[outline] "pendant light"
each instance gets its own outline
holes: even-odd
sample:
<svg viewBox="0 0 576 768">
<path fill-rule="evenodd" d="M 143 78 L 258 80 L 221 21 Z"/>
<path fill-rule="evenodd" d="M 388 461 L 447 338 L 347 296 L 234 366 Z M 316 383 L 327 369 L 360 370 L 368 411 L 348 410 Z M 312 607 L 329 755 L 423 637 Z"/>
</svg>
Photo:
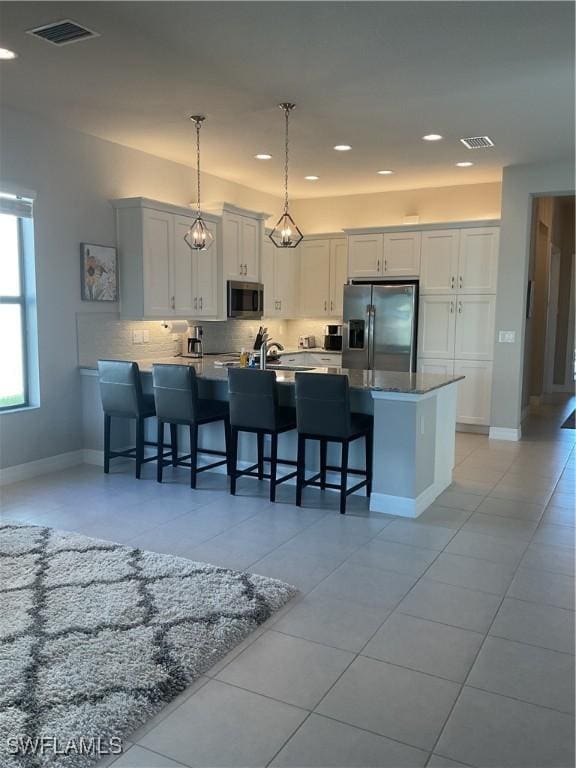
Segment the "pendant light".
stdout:
<svg viewBox="0 0 576 768">
<path fill-rule="evenodd" d="M 196 144 L 197 166 L 197 214 L 196 218 L 184 236 L 184 240 L 193 251 L 204 251 L 210 248 L 214 240 L 213 235 L 206 225 L 201 215 L 200 176 L 200 129 L 205 118 L 203 115 L 190 116 L 190 118 L 196 126 Z"/>
<path fill-rule="evenodd" d="M 276 247 L 281 248 L 296 248 L 303 239 L 303 234 L 296 225 L 289 212 L 288 191 L 289 138 L 289 119 L 290 113 L 296 105 L 292 103 L 282 103 L 278 106 L 284 111 L 285 117 L 285 180 L 284 189 L 285 193 L 284 204 L 284 212 L 276 224 L 269 236 Z"/>
</svg>

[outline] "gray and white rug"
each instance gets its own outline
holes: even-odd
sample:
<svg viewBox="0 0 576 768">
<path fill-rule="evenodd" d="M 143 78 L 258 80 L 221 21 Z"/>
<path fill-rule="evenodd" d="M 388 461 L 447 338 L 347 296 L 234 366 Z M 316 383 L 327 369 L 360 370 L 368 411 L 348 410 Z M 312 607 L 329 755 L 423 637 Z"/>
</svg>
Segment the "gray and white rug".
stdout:
<svg viewBox="0 0 576 768">
<path fill-rule="evenodd" d="M 85 768 L 101 754 L 118 749 L 119 740 L 148 719 L 297 593 L 294 588 L 277 580 L 140 550 L 48 528 L 0 524 L 0 767 L 5 768 Z"/>
</svg>

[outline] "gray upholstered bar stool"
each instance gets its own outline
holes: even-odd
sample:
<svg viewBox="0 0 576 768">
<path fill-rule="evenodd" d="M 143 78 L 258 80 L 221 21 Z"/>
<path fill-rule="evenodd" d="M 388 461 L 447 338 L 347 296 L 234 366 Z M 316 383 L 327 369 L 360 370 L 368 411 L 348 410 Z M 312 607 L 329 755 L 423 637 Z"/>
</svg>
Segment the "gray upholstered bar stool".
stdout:
<svg viewBox="0 0 576 768">
<path fill-rule="evenodd" d="M 139 368 L 136 362 L 111 360 L 98 360 L 99 381 L 104 418 L 104 472 L 109 474 L 110 459 L 118 457 L 134 458 L 136 462 L 136 479 L 140 478 L 142 464 L 156 460 L 156 456 L 144 458 L 145 445 L 156 446 L 156 442 L 145 441 L 144 430 L 145 419 L 155 416 L 154 395 L 143 393 Z M 122 451 L 111 451 L 110 445 L 111 419 L 116 418 L 134 419 L 136 423 L 136 447 Z M 160 450 L 168 446 L 161 445 Z"/>
<path fill-rule="evenodd" d="M 340 490 L 340 513 L 345 514 L 347 496 L 365 485 L 367 496 L 371 494 L 372 478 L 373 431 L 373 417 L 369 415 L 351 413 L 348 376 L 338 374 L 296 373 L 296 406 L 298 437 L 297 481 L 296 504 L 301 507 L 304 486 L 314 486 L 322 489 L 329 488 Z M 305 477 L 305 453 L 306 443 L 308 439 L 320 441 L 320 472 L 307 479 Z M 361 437 L 365 438 L 365 470 L 348 468 L 349 443 Z M 340 443 L 342 452 L 341 465 L 337 467 L 327 465 L 327 446 L 329 442 Z M 347 474 L 363 475 L 365 479 L 347 489 Z M 327 471 L 336 471 L 340 473 L 340 484 L 326 482 Z"/>
<path fill-rule="evenodd" d="M 197 474 L 228 463 L 230 436 L 229 411 L 227 402 L 199 398 L 196 371 L 191 365 L 154 364 L 153 369 L 153 383 L 158 429 L 158 445 L 163 444 L 164 424 L 170 424 L 173 443 L 176 447 L 176 457 L 170 462 L 164 461 L 161 448 L 158 448 L 157 479 L 161 484 L 163 475 L 163 467 L 168 464 L 191 467 L 191 488 L 196 488 Z M 201 425 L 223 421 L 226 450 L 198 449 L 198 430 Z M 178 425 L 188 426 L 190 438 L 190 453 L 183 456 L 177 456 L 177 444 L 176 431 Z M 198 453 L 202 453 L 225 457 L 224 459 L 199 467 L 197 463 Z"/>
<path fill-rule="evenodd" d="M 231 435 L 230 494 L 235 495 L 237 479 L 242 476 L 250 476 L 270 480 L 270 500 L 275 501 L 277 485 L 296 476 L 295 470 L 279 478 L 277 474 L 277 464 L 284 464 L 295 466 L 295 460 L 277 459 L 278 435 L 296 428 L 296 420 L 294 408 L 279 406 L 275 372 L 240 368 L 229 368 L 228 373 Z M 238 436 L 240 432 L 255 433 L 257 438 L 258 462 L 243 470 L 237 470 Z M 271 435 L 271 448 L 270 457 L 264 457 L 264 437 L 267 433 Z M 265 474 L 264 467 L 265 461 L 270 463 L 270 472 Z"/>
</svg>

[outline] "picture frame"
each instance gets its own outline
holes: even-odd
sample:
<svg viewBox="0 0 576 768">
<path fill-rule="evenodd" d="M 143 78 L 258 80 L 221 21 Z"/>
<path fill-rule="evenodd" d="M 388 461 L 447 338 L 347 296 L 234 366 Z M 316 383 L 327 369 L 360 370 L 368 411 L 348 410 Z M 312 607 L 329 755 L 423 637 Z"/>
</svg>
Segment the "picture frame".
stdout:
<svg viewBox="0 0 576 768">
<path fill-rule="evenodd" d="M 81 300 L 86 301 L 97 301 L 114 302 L 118 301 L 118 268 L 117 251 L 115 247 L 89 243 L 80 243 L 81 269 Z"/>
</svg>

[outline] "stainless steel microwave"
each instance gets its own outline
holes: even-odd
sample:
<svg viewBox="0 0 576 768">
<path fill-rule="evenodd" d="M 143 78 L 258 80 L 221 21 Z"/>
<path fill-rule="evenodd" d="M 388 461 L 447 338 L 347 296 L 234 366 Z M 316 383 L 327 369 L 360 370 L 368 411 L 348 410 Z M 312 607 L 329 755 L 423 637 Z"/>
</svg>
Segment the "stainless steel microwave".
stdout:
<svg viewBox="0 0 576 768">
<path fill-rule="evenodd" d="M 264 302 L 264 284 L 258 283 L 232 281 L 228 281 L 227 286 L 227 316 L 231 318 L 261 318 L 263 314 Z"/>
</svg>

